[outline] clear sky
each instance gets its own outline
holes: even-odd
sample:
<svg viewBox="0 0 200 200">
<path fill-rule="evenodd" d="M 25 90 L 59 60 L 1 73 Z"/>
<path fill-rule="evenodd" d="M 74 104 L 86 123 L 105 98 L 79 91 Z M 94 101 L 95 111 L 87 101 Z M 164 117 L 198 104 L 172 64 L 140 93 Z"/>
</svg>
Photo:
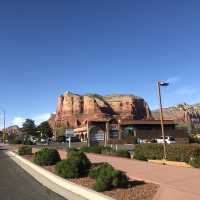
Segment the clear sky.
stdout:
<svg viewBox="0 0 200 200">
<path fill-rule="evenodd" d="M 164 105 L 167 106 L 183 102 L 193 103 L 200 102 L 199 84 L 200 64 L 200 0 L 195 0 L 77 0 L 8 0 L 0 2 L 0 106 L 7 110 L 8 125 L 28 117 L 40 121 L 48 116 L 49 112 L 55 112 L 57 96 L 67 90 L 77 93 L 98 93 L 102 94 L 119 93 L 131 93 L 143 97 L 149 104 L 152 109 L 156 108 L 158 104 L 156 96 L 156 80 L 169 80 L 172 84 L 167 88 L 163 88 Z"/>
</svg>

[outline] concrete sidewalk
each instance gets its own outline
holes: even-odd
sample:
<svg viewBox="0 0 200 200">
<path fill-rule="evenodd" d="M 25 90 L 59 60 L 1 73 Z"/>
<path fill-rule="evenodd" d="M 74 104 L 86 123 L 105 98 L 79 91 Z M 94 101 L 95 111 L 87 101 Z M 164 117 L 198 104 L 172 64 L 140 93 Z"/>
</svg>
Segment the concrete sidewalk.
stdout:
<svg viewBox="0 0 200 200">
<path fill-rule="evenodd" d="M 116 157 L 107 156 L 95 154 L 87 154 L 88 158 L 93 162 L 105 162 L 109 163 L 115 167 L 115 168 L 126 172 L 128 176 L 132 179 L 144 180 L 145 181 L 155 183 L 160 185 L 160 189 L 155 198 L 155 200 L 200 200 L 200 188 L 199 190 L 200 182 L 200 169 L 188 168 L 170 166 L 151 163 L 147 162 L 128 159 Z M 66 158 L 66 152 L 63 150 L 59 150 L 60 156 L 61 154 L 62 159 Z M 33 149 L 34 152 L 39 149 Z"/>
<path fill-rule="evenodd" d="M 125 171 L 129 177 L 133 179 L 137 179 L 146 180 L 146 181 L 156 183 L 160 185 L 160 189 L 158 193 L 155 198 L 157 200 L 200 200 L 200 169 L 186 168 L 169 166 L 150 163 L 141 161 L 137 161 L 123 158 L 106 156 L 93 154 L 88 154 L 89 159 L 93 162 L 108 162 L 116 168 Z"/>
</svg>

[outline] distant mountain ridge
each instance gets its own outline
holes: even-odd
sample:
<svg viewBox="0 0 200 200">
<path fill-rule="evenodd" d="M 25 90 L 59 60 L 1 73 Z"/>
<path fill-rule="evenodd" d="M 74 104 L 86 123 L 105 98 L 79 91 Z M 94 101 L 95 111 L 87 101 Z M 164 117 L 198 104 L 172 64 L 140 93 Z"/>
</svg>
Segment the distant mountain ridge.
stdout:
<svg viewBox="0 0 200 200">
<path fill-rule="evenodd" d="M 200 123 L 200 103 L 195 104 L 191 105 L 186 103 L 181 103 L 183 104 L 178 104 L 178 105 L 166 108 L 163 108 L 164 118 L 165 119 L 172 119 L 179 123 L 188 124 L 199 125 Z M 155 119 L 159 119 L 159 109 L 152 111 L 152 114 Z"/>
</svg>

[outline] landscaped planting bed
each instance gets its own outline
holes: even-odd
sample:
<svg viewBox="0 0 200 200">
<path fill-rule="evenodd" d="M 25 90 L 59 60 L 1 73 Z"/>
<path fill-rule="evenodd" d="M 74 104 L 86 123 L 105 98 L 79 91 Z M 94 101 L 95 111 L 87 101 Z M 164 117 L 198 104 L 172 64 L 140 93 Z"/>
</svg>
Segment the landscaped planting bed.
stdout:
<svg viewBox="0 0 200 200">
<path fill-rule="evenodd" d="M 104 194 L 112 197 L 117 200 L 152 200 L 154 196 L 157 191 L 158 187 L 157 185 L 151 183 L 147 183 L 140 181 L 135 181 L 129 180 L 125 173 L 114 169 L 112 166 L 106 163 L 93 164 L 89 161 L 84 153 L 77 150 L 73 150 L 68 153 L 68 158 L 56 163 L 56 164 L 47 166 L 43 165 L 42 167 L 65 178 L 69 181 L 95 190 L 100 191 Z M 22 156 L 30 161 L 33 161 L 34 155 L 25 155 L 26 156 Z"/>
<path fill-rule="evenodd" d="M 18 154 L 22 156 L 25 155 L 32 155 L 32 148 L 28 146 L 20 146 L 18 149 Z"/>
<path fill-rule="evenodd" d="M 158 189 L 158 186 L 154 184 L 150 183 L 146 183 L 139 181 L 130 181 L 131 186 L 128 188 L 116 188 L 109 191 L 106 191 L 102 192 L 102 193 L 111 197 L 117 200 L 152 200 L 154 196 Z M 67 179 L 70 181 L 75 183 L 89 188 L 93 188 L 94 183 L 95 185 L 95 180 L 90 178 L 91 177 L 82 177 L 84 178 L 74 179 Z"/>
</svg>

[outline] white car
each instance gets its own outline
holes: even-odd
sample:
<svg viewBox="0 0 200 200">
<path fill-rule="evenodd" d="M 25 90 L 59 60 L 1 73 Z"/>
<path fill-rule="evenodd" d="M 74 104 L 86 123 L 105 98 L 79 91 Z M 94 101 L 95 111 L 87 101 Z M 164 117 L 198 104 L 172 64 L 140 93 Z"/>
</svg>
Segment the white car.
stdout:
<svg viewBox="0 0 200 200">
<path fill-rule="evenodd" d="M 165 136 L 165 143 L 170 144 L 175 144 L 176 142 L 175 138 L 171 136 Z M 162 144 L 164 143 L 162 135 L 159 139 L 156 139 L 157 143 Z"/>
</svg>

